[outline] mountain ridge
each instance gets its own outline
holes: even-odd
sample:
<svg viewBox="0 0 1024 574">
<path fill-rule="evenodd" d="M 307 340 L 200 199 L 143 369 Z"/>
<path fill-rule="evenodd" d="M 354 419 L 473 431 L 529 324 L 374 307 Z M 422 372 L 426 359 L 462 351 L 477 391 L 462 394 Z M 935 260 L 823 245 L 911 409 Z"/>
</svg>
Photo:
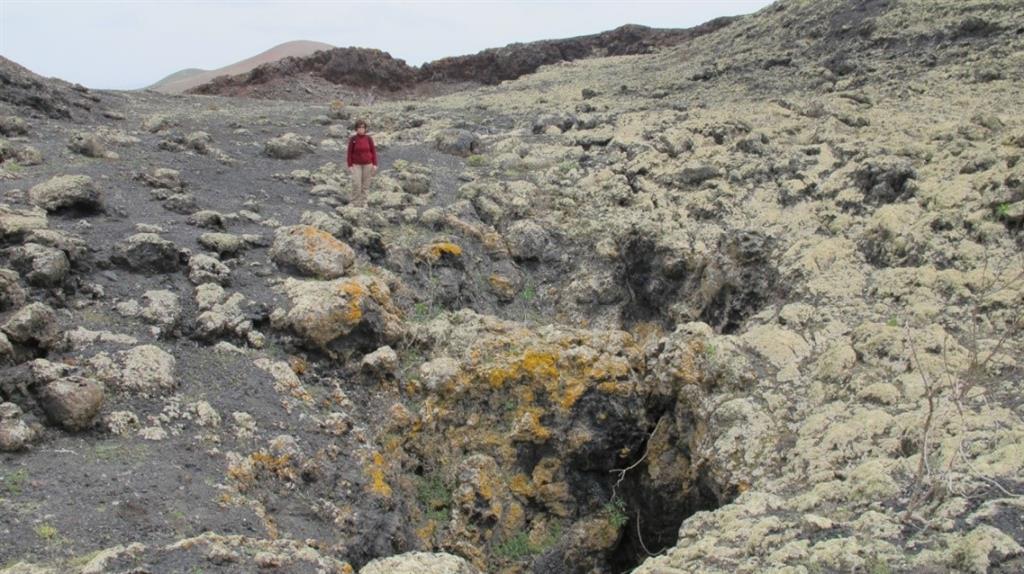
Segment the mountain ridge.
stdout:
<svg viewBox="0 0 1024 574">
<path fill-rule="evenodd" d="M 383 97 L 400 94 L 406 97 L 420 89 L 458 85 L 460 90 L 475 85 L 492 85 L 536 71 L 540 66 L 592 57 L 641 54 L 682 43 L 723 28 L 735 21 L 737 17 L 721 17 L 687 29 L 662 29 L 629 24 L 604 32 L 561 39 L 514 43 L 498 48 L 489 48 L 473 54 L 441 58 L 418 66 L 411 66 L 381 50 L 372 48 L 339 47 L 306 57 L 288 58 L 259 66 L 244 74 L 219 77 L 187 91 L 194 94 L 263 97 L 278 99 L 323 99 L 326 91 L 338 91 L 342 93 L 371 92 Z"/>
<path fill-rule="evenodd" d="M 173 73 L 144 88 L 167 93 L 182 93 L 189 89 L 207 82 L 221 75 L 231 75 L 245 73 L 258 66 L 287 57 L 297 57 L 306 56 L 321 50 L 332 49 L 332 45 L 321 42 L 302 40 L 295 40 L 279 44 L 255 55 L 222 67 L 210 70 L 198 68 L 187 68 Z"/>
</svg>

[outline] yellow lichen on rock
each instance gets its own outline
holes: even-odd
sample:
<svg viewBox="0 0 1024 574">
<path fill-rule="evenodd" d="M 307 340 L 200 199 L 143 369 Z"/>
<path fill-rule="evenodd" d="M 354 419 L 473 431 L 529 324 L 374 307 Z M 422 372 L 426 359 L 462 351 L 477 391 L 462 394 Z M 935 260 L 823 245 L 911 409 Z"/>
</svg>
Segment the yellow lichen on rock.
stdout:
<svg viewBox="0 0 1024 574">
<path fill-rule="evenodd" d="M 298 475 L 291 463 L 290 456 L 286 454 L 276 456 L 264 451 L 258 451 L 250 454 L 249 458 L 252 460 L 253 468 L 268 472 L 279 478 L 294 482 L 298 480 Z"/>
<path fill-rule="evenodd" d="M 530 375 L 534 380 L 544 382 L 553 380 L 557 378 L 559 373 L 556 365 L 558 357 L 556 353 L 549 349 L 528 348 L 525 352 L 521 360 L 522 367 L 526 374 Z"/>
<path fill-rule="evenodd" d="M 367 292 L 364 286 L 356 282 L 343 282 L 338 284 L 336 289 L 339 295 L 344 294 L 348 299 L 348 303 L 340 312 L 339 318 L 343 321 L 345 325 L 352 326 L 356 325 L 362 317 L 362 309 L 361 305 L 363 298 Z"/>
<path fill-rule="evenodd" d="M 508 277 L 497 274 L 492 274 L 488 276 L 488 283 L 492 292 L 502 301 L 510 301 L 515 297 L 516 291 L 512 281 Z"/>
<path fill-rule="evenodd" d="M 573 376 L 565 376 L 562 382 L 560 396 L 557 403 L 563 410 L 567 411 L 572 408 L 575 404 L 585 392 L 589 384 L 592 384 L 593 379 L 585 377 Z"/>
<path fill-rule="evenodd" d="M 392 493 L 392 489 L 385 479 L 385 463 L 383 455 L 378 452 L 374 452 L 372 456 L 372 461 L 366 470 L 366 472 L 370 479 L 368 490 L 372 493 L 384 497 L 391 497 Z"/>
<path fill-rule="evenodd" d="M 433 545 L 433 538 L 438 529 L 438 522 L 434 519 L 426 519 L 422 525 L 415 529 L 415 532 L 418 539 L 423 546 L 429 547 Z"/>
<path fill-rule="evenodd" d="M 312 225 L 298 225 L 279 229 L 271 253 L 271 258 L 279 265 L 296 271 L 301 274 L 324 279 L 335 279 L 345 274 L 355 261 L 355 254 L 351 247 L 327 232 Z"/>
<path fill-rule="evenodd" d="M 530 442 L 541 444 L 547 441 L 551 438 L 551 431 L 540 422 L 540 418 L 544 412 L 537 408 L 531 408 L 526 410 L 515 422 L 513 426 L 511 436 L 512 440 L 520 442 Z"/>
<path fill-rule="evenodd" d="M 435 263 L 442 259 L 446 255 L 456 258 L 460 257 L 463 252 L 462 247 L 452 242 L 436 242 L 423 246 L 417 254 L 420 258 L 430 263 Z"/>
<path fill-rule="evenodd" d="M 323 250 L 330 251 L 336 251 L 340 242 L 327 232 L 312 226 L 301 226 L 295 231 L 303 237 L 307 251 L 314 252 Z"/>
<path fill-rule="evenodd" d="M 254 483 L 256 472 L 254 461 L 249 457 L 243 457 L 236 454 L 238 453 L 229 453 L 227 474 L 230 479 L 234 481 L 237 489 L 242 492 L 246 490 Z"/>
<path fill-rule="evenodd" d="M 292 302 L 292 307 L 284 314 L 271 320 L 278 326 L 290 328 L 312 346 L 322 348 L 352 332 L 356 327 L 365 324 L 372 329 L 371 335 L 382 343 L 395 342 L 403 331 L 401 316 L 391 299 L 388 287 L 381 279 L 366 274 L 350 278 L 342 278 L 331 281 L 322 281 L 287 279 L 281 288 Z"/>
<path fill-rule="evenodd" d="M 534 496 L 535 492 L 530 478 L 521 472 L 514 475 L 509 482 L 509 489 L 514 493 L 520 496 L 527 498 Z"/>
</svg>

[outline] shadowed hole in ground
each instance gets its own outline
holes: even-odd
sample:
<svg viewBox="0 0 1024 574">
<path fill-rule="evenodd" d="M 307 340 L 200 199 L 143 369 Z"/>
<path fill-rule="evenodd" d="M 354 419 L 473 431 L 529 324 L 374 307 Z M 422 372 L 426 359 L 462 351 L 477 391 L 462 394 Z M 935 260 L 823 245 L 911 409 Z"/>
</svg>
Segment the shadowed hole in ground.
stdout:
<svg viewBox="0 0 1024 574">
<path fill-rule="evenodd" d="M 654 322 L 669 331 L 674 330 L 678 322 L 693 320 L 703 321 L 720 333 L 729 334 L 739 332 L 744 322 L 777 297 L 778 272 L 770 261 L 773 240 L 757 232 L 738 232 L 721 239 L 713 255 L 706 257 L 697 257 L 660 244 L 651 236 L 635 233 L 622 242 L 620 251 L 624 263 L 619 273 L 620 281 L 628 288 L 630 299 L 621 312 L 622 329 L 631 330 L 641 323 Z"/>
</svg>

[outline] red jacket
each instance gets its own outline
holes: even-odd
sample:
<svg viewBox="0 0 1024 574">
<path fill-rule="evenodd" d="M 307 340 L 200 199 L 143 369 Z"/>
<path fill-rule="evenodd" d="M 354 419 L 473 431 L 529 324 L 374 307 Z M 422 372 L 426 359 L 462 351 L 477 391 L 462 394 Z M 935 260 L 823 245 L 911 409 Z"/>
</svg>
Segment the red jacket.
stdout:
<svg viewBox="0 0 1024 574">
<path fill-rule="evenodd" d="M 358 134 L 351 137 L 348 144 L 347 161 L 348 166 L 371 164 L 377 167 L 377 157 L 374 143 L 371 137 L 365 134 L 361 135 Z"/>
</svg>

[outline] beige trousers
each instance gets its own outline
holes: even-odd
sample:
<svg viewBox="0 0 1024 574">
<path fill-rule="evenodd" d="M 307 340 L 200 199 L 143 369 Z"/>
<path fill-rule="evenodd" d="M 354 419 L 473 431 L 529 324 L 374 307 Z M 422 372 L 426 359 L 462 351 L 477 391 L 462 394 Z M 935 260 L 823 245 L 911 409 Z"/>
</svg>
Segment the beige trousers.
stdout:
<svg viewBox="0 0 1024 574">
<path fill-rule="evenodd" d="M 353 189 L 350 204 L 361 206 L 365 206 L 367 201 L 367 196 L 370 184 L 373 174 L 373 164 L 368 164 L 362 165 L 356 164 L 352 166 L 352 172 Z"/>
</svg>

